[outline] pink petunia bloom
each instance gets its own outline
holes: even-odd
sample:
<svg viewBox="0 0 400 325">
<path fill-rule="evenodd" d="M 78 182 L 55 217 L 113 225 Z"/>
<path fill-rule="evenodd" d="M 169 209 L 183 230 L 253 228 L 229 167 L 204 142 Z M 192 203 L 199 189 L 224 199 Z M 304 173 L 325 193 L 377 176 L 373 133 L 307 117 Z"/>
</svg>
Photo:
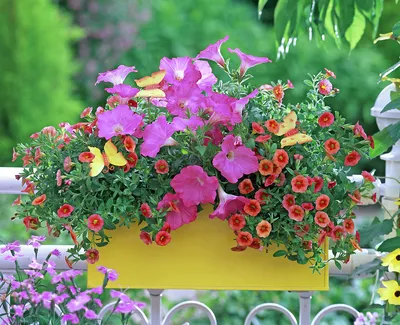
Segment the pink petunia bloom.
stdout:
<svg viewBox="0 0 400 325">
<path fill-rule="evenodd" d="M 202 59 L 211 60 L 215 62 L 224 68 L 225 66 L 225 61 L 221 54 L 220 49 L 222 44 L 226 42 L 229 38 L 229 36 L 225 36 L 223 39 L 219 40 L 215 43 L 211 44 L 205 49 L 200 52 L 196 57 L 195 60 Z"/>
<path fill-rule="evenodd" d="M 88 224 L 88 228 L 93 231 L 98 232 L 102 229 L 104 225 L 104 221 L 102 217 L 100 215 L 96 214 L 91 214 L 93 215 L 89 216 L 87 224 Z"/>
<path fill-rule="evenodd" d="M 142 121 L 142 116 L 132 112 L 128 105 L 119 105 L 114 110 L 106 111 L 98 116 L 99 137 L 103 137 L 107 140 L 111 139 L 113 136 L 124 135 L 129 135 L 133 134 Z"/>
<path fill-rule="evenodd" d="M 140 90 L 138 88 L 134 88 L 129 85 L 123 84 L 118 84 L 111 88 L 105 88 L 106 91 L 111 94 L 116 94 L 120 96 L 122 98 L 131 98 L 135 96 Z"/>
<path fill-rule="evenodd" d="M 214 203 L 217 187 L 218 189 L 218 180 L 215 176 L 209 177 L 201 166 L 192 165 L 194 166 L 188 166 L 182 169 L 180 173 L 173 178 L 170 183 L 171 187 L 178 193 L 184 204 L 188 207 L 195 205 L 209 203 Z"/>
<path fill-rule="evenodd" d="M 120 65 L 117 69 L 108 71 L 101 73 L 99 73 L 99 75 L 95 84 L 96 85 L 101 82 L 108 82 L 113 83 L 114 86 L 123 83 L 127 75 L 131 73 L 132 72 L 137 72 L 137 71 L 134 66 L 130 67 L 124 65 Z"/>
<path fill-rule="evenodd" d="M 226 220 L 228 217 L 237 212 L 242 213 L 245 205 L 250 202 L 250 199 L 246 198 L 242 196 L 237 196 L 226 193 L 220 185 L 218 188 L 219 204 L 217 208 L 213 213 L 211 213 L 209 217 L 212 219 L 217 217 L 222 220 Z"/>
<path fill-rule="evenodd" d="M 142 156 L 146 156 L 154 158 L 160 150 L 161 146 L 173 145 L 177 143 L 171 137 L 175 130 L 173 125 L 167 123 L 166 117 L 163 115 L 158 117 L 156 121 L 151 124 L 147 125 L 143 132 L 143 139 L 144 141 L 140 148 L 140 152 Z"/>
<path fill-rule="evenodd" d="M 212 86 L 217 82 L 217 78 L 215 76 L 212 72 L 212 70 L 208 62 L 206 61 L 196 60 L 194 64 L 196 68 L 201 74 L 201 79 L 197 81 L 197 85 L 200 89 L 210 93 L 212 92 Z"/>
<path fill-rule="evenodd" d="M 332 90 L 332 85 L 330 81 L 326 79 L 324 79 L 319 82 L 318 87 L 319 92 L 323 95 L 329 95 Z"/>
<path fill-rule="evenodd" d="M 186 117 L 188 111 L 192 113 L 197 113 L 202 101 L 206 100 L 200 88 L 193 82 L 186 82 L 170 88 L 166 93 L 167 104 L 166 108 L 171 114 L 182 117 Z"/>
<path fill-rule="evenodd" d="M 237 48 L 233 50 L 229 48 L 228 49 L 229 52 L 237 54 L 241 61 L 241 66 L 240 64 L 239 72 L 241 77 L 245 75 L 246 71 L 250 68 L 260 64 L 265 63 L 272 62 L 272 61 L 265 57 L 258 57 L 250 55 L 244 54 L 246 53 L 241 52 L 241 50 Z"/>
<path fill-rule="evenodd" d="M 229 135 L 224 138 L 224 140 L 221 146 L 222 151 L 215 156 L 213 160 L 213 166 L 220 171 L 223 176 L 231 183 L 237 183 L 239 178 L 240 178 L 244 175 L 250 174 L 256 172 L 258 169 L 258 160 L 253 151 L 243 145 L 235 146 L 235 138 L 233 135 Z"/>
<path fill-rule="evenodd" d="M 167 82 L 174 85 L 180 84 L 183 80 L 187 83 L 195 83 L 202 78 L 201 73 L 197 70 L 190 57 L 182 57 L 169 59 L 165 57 L 161 59 L 159 69 L 161 70 L 165 70 L 166 72 L 164 79 Z"/>
<path fill-rule="evenodd" d="M 362 125 L 361 126 L 357 120 L 357 122 L 353 128 L 354 135 L 357 137 L 361 137 L 365 140 L 367 140 L 368 137 L 363 128 Z"/>
<path fill-rule="evenodd" d="M 197 116 L 192 116 L 188 119 L 187 119 L 179 117 L 175 117 L 172 122 L 172 125 L 176 131 L 182 131 L 186 129 L 188 129 L 194 131 L 198 129 L 199 127 L 203 127 L 204 125 L 204 121 L 201 117 Z"/>
<path fill-rule="evenodd" d="M 184 205 L 182 200 L 178 194 L 167 193 L 159 203 L 158 202 L 157 208 L 158 210 L 163 209 L 167 209 L 168 212 L 166 216 L 166 220 L 170 226 L 172 230 L 174 230 L 180 227 L 184 224 L 187 224 L 194 221 L 197 217 L 197 205 L 188 206 L 190 207 Z"/>
</svg>

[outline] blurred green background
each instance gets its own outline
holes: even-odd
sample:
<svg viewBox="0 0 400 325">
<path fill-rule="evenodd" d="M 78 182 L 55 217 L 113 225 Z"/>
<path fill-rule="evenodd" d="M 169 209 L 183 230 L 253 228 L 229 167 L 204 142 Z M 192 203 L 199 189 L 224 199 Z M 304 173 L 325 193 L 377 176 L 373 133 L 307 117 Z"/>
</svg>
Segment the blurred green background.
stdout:
<svg viewBox="0 0 400 325">
<path fill-rule="evenodd" d="M 330 99 L 328 104 L 352 122 L 360 121 L 369 135 L 377 131 L 375 120 L 370 115 L 370 110 L 378 94 L 386 85 L 377 83 L 379 74 L 399 58 L 395 42 L 372 43 L 372 31 L 365 34 L 360 44 L 351 53 L 346 49 L 338 49 L 330 42 L 310 41 L 307 35 L 300 36 L 295 47 L 291 48 L 285 59 L 276 60 L 275 37 L 273 27 L 273 10 L 277 0 L 269 0 L 261 20 L 257 19 L 257 0 L 199 0 L 193 1 L 171 0 L 33 0 L 0 0 L 0 124 L 0 166 L 20 166 L 11 162 L 12 147 L 17 143 L 26 141 L 31 134 L 49 125 L 56 125 L 62 121 L 77 122 L 81 111 L 88 106 L 96 107 L 104 104 L 105 94 L 102 84 L 94 86 L 98 73 L 115 68 L 120 64 L 135 65 L 139 71 L 139 77 L 157 70 L 161 57 L 194 56 L 208 45 L 229 34 L 230 40 L 221 48 L 225 58 L 232 58 L 231 65 L 238 65 L 238 59 L 227 52 L 227 47 L 240 48 L 243 52 L 272 59 L 274 63 L 262 65 L 252 70 L 255 78 L 250 81 L 256 86 L 278 80 L 291 80 L 296 87 L 285 95 L 285 101 L 294 103 L 303 100 L 305 95 L 305 86 L 303 82 L 308 73 L 316 73 L 326 67 L 336 73 L 337 79 L 332 81 L 341 93 L 334 99 Z M 218 311 L 222 324 L 240 324 L 244 311 L 258 303 L 269 300 L 294 308 L 294 299 L 283 293 L 270 293 L 222 292 L 203 295 L 202 299 L 212 304 Z M 340 282 L 328 293 L 319 293 L 317 300 L 319 306 L 340 302 L 360 303 L 357 307 L 362 309 L 368 305 L 370 280 L 353 284 Z M 13 212 L 10 205 L 15 196 L 2 195 L 0 199 L 0 240 L 5 241 L 26 238 L 28 234 L 20 223 L 10 223 Z M 399 20 L 398 11 L 394 1 L 386 1 L 378 31 L 382 33 L 390 31 L 395 22 Z M 384 175 L 384 164 L 378 159 L 362 163 L 360 169 L 377 169 L 377 175 Z M 345 320 L 332 318 L 330 324 L 346 324 Z M 203 319 L 192 324 L 206 324 Z"/>
</svg>

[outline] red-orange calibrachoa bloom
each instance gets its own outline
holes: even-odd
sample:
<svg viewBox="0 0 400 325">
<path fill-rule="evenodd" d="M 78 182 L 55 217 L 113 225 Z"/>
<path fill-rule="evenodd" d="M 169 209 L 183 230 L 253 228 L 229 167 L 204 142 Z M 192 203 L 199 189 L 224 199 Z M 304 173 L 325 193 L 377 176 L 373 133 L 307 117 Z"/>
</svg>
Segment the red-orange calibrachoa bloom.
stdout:
<svg viewBox="0 0 400 325">
<path fill-rule="evenodd" d="M 241 194 L 246 195 L 252 192 L 254 189 L 253 185 L 250 179 L 244 179 L 243 181 L 239 183 L 238 187 Z"/>
<path fill-rule="evenodd" d="M 99 254 L 98 250 L 94 249 L 88 249 L 85 254 L 87 258 L 87 262 L 90 264 L 95 264 L 99 259 Z"/>
<path fill-rule="evenodd" d="M 152 240 L 150 234 L 146 232 L 142 231 L 141 232 L 139 236 L 142 241 L 147 245 L 148 245 L 152 244 Z"/>
<path fill-rule="evenodd" d="M 23 220 L 23 222 L 25 226 L 27 231 L 30 229 L 35 230 L 37 230 L 39 227 L 39 222 L 38 218 L 29 216 L 26 216 Z"/>
<path fill-rule="evenodd" d="M 138 159 L 138 157 L 136 153 L 134 152 L 130 153 L 129 153 L 126 158 L 128 165 L 129 163 L 130 168 L 134 168 L 136 166 Z"/>
<path fill-rule="evenodd" d="M 21 196 L 20 194 L 17 198 L 17 199 L 14 200 L 12 204 L 12 206 L 21 205 Z"/>
<path fill-rule="evenodd" d="M 333 114 L 329 112 L 326 112 L 322 114 L 321 115 L 318 119 L 318 124 L 322 127 L 327 127 L 331 125 L 334 121 L 334 116 Z"/>
<path fill-rule="evenodd" d="M 370 146 L 373 150 L 374 148 L 374 138 L 371 136 L 367 136 L 367 140 L 370 142 Z"/>
<path fill-rule="evenodd" d="M 303 155 L 299 154 L 294 154 L 294 159 L 297 160 L 301 161 L 304 157 Z"/>
<path fill-rule="evenodd" d="M 82 152 L 79 156 L 78 158 L 80 162 L 84 163 L 88 163 L 92 162 L 95 157 L 95 155 L 93 153 L 89 152 Z"/>
<path fill-rule="evenodd" d="M 309 183 L 306 177 L 302 176 L 303 175 L 298 175 L 292 179 L 291 184 L 293 192 L 298 193 L 302 193 L 306 192 L 308 187 Z"/>
<path fill-rule="evenodd" d="M 159 231 L 156 235 L 155 241 L 157 245 L 162 246 L 166 246 L 171 240 L 171 235 L 166 231 Z"/>
<path fill-rule="evenodd" d="M 236 240 L 238 244 L 238 245 L 243 246 L 250 246 L 252 243 L 253 239 L 252 235 L 248 232 L 239 232 L 237 236 Z"/>
<path fill-rule="evenodd" d="M 100 215 L 98 214 L 92 214 L 88 219 L 88 228 L 93 231 L 95 232 L 99 232 L 103 227 L 104 225 L 104 221 Z"/>
<path fill-rule="evenodd" d="M 353 220 L 350 218 L 348 218 L 343 221 L 343 226 L 347 233 L 352 234 L 354 232 L 355 226 Z"/>
<path fill-rule="evenodd" d="M 73 166 L 70 156 L 67 156 L 64 160 L 63 165 L 64 169 L 67 173 L 70 172 Z"/>
<path fill-rule="evenodd" d="M 127 151 L 131 153 L 135 152 L 136 144 L 134 140 L 129 136 L 126 136 L 124 140 L 124 146 Z"/>
<path fill-rule="evenodd" d="M 168 222 L 164 222 L 163 227 L 162 226 L 161 231 L 165 231 L 169 233 L 171 232 L 171 227 L 169 223 Z"/>
<path fill-rule="evenodd" d="M 266 187 L 268 187 L 275 183 L 275 181 L 278 175 L 274 174 L 273 175 L 269 175 L 266 179 L 264 185 Z"/>
<path fill-rule="evenodd" d="M 266 204 L 267 199 L 271 198 L 272 196 L 266 192 L 262 189 L 259 189 L 255 194 L 255 199 L 262 205 Z"/>
<path fill-rule="evenodd" d="M 362 173 L 361 174 L 366 181 L 375 182 L 375 180 L 374 176 L 370 174 L 370 173 L 366 171 L 362 171 Z"/>
<path fill-rule="evenodd" d="M 296 221 L 302 221 L 304 217 L 304 211 L 302 207 L 298 205 L 294 205 L 290 207 L 288 211 L 289 213 L 289 218 Z"/>
<path fill-rule="evenodd" d="M 311 183 L 309 182 L 310 187 L 313 183 L 314 185 L 314 193 L 316 193 L 322 190 L 324 184 L 324 180 L 323 178 L 319 176 L 316 176 L 312 178 L 312 182 Z"/>
<path fill-rule="evenodd" d="M 295 199 L 294 195 L 290 194 L 286 194 L 283 199 L 282 204 L 282 206 L 288 211 L 291 206 L 295 205 Z"/>
<path fill-rule="evenodd" d="M 150 206 L 146 203 L 142 203 L 140 207 L 140 210 L 143 216 L 147 218 L 151 218 L 152 217 L 151 210 Z"/>
<path fill-rule="evenodd" d="M 322 210 L 328 207 L 330 200 L 329 196 L 325 195 L 326 194 L 321 194 L 316 200 L 316 210 Z"/>
<path fill-rule="evenodd" d="M 262 221 L 258 223 L 257 228 L 256 226 L 257 235 L 262 238 L 265 238 L 269 236 L 272 229 L 272 228 L 271 224 L 267 221 L 266 220 L 262 220 Z"/>
<path fill-rule="evenodd" d="M 259 162 L 259 167 L 258 169 L 261 175 L 265 176 L 270 175 L 273 173 L 273 169 L 274 165 L 272 161 L 265 159 L 264 159 Z"/>
<path fill-rule="evenodd" d="M 245 213 L 251 216 L 256 216 L 260 213 L 261 209 L 261 205 L 260 204 L 257 200 L 253 199 L 252 199 L 247 203 L 245 204 L 243 209 Z"/>
<path fill-rule="evenodd" d="M 244 216 L 240 214 L 234 214 L 229 218 L 228 223 L 229 225 L 232 230 L 237 231 L 241 230 L 246 224 L 246 222 Z"/>
<path fill-rule="evenodd" d="M 361 195 L 359 190 L 355 190 L 357 191 L 354 191 L 352 195 L 350 194 L 347 195 L 352 199 L 354 203 L 358 204 L 362 203 L 361 200 Z"/>
<path fill-rule="evenodd" d="M 284 96 L 284 87 L 283 89 L 282 85 L 278 84 L 273 88 L 273 92 L 275 97 L 279 104 L 281 104 Z"/>
<path fill-rule="evenodd" d="M 340 240 L 342 237 L 344 233 L 345 232 L 343 227 L 341 226 L 335 226 L 332 230 L 332 236 L 331 238 L 335 241 Z"/>
<path fill-rule="evenodd" d="M 330 221 L 330 219 L 328 215 L 325 212 L 319 211 L 317 212 L 316 213 L 314 219 L 315 223 L 321 227 L 324 228 L 329 225 Z"/>
<path fill-rule="evenodd" d="M 273 170 L 272 174 L 276 175 L 277 176 L 282 172 L 282 168 L 278 166 L 278 165 L 274 163 L 273 166 Z"/>
<path fill-rule="evenodd" d="M 257 136 L 255 140 L 255 142 L 264 143 L 271 139 L 272 138 L 271 135 L 259 135 L 261 136 Z"/>
<path fill-rule="evenodd" d="M 264 134 L 265 132 L 264 128 L 258 123 L 254 122 L 252 122 L 252 130 L 254 134 Z"/>
<path fill-rule="evenodd" d="M 273 157 L 273 162 L 278 166 L 283 169 L 288 163 L 289 161 L 289 157 L 286 151 L 282 149 L 277 149 Z"/>
<path fill-rule="evenodd" d="M 253 238 L 252 244 L 248 247 L 250 247 L 254 249 L 260 249 L 261 247 L 261 243 L 259 238 Z"/>
<path fill-rule="evenodd" d="M 45 202 L 46 198 L 46 194 L 44 194 L 40 195 L 41 196 L 35 198 L 32 202 L 32 205 L 41 205 Z"/>
<path fill-rule="evenodd" d="M 344 165 L 347 166 L 353 166 L 357 165 L 357 164 L 361 158 L 361 155 L 356 151 L 351 151 L 345 158 Z"/>
<path fill-rule="evenodd" d="M 64 204 L 58 209 L 57 213 L 58 217 L 62 218 L 69 217 L 74 210 L 74 207 L 68 204 Z"/>
<path fill-rule="evenodd" d="M 265 126 L 269 132 L 274 133 L 274 134 L 279 132 L 279 125 L 277 121 L 273 119 L 269 119 L 271 120 L 266 121 L 264 125 L 266 125 Z"/>
<path fill-rule="evenodd" d="M 169 171 L 169 166 L 166 160 L 160 159 L 162 160 L 158 160 L 155 164 L 155 167 L 156 173 L 161 174 L 167 174 Z"/>
<path fill-rule="evenodd" d="M 327 152 L 332 155 L 337 153 L 340 149 L 340 143 L 336 140 L 333 138 L 331 138 L 325 141 L 324 147 L 326 151 Z"/>
<path fill-rule="evenodd" d="M 301 203 L 303 204 L 301 205 L 304 210 L 310 211 L 314 209 L 314 205 L 312 203 L 308 202 L 303 202 L 305 203 Z"/>
<path fill-rule="evenodd" d="M 88 107 L 84 109 L 81 114 L 80 117 L 83 118 L 90 115 L 92 111 L 92 107 Z"/>
</svg>

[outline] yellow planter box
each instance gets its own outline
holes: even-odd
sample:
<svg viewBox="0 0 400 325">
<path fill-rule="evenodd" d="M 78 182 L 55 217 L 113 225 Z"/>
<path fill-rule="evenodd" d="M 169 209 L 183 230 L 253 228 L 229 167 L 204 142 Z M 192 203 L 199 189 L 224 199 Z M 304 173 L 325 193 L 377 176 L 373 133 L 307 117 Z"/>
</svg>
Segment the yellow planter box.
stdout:
<svg viewBox="0 0 400 325">
<path fill-rule="evenodd" d="M 273 257 L 276 247 L 270 247 L 267 254 L 251 248 L 243 252 L 232 252 L 230 248 L 236 246 L 233 232 L 226 223 L 218 219 L 210 220 L 208 216 L 213 208 L 209 206 L 198 215 L 197 220 L 172 232 L 172 240 L 167 246 L 161 247 L 155 244 L 147 246 L 139 238 L 140 231 L 138 226 L 134 225 L 129 229 L 124 227 L 113 231 L 111 242 L 106 246 L 99 249 L 100 259 L 97 264 L 88 266 L 88 286 L 93 287 L 101 285 L 103 280 L 103 275 L 95 269 L 100 265 L 114 269 L 120 274 L 117 282 L 110 282 L 108 287 L 113 288 L 170 289 L 224 290 L 294 290 L 298 291 L 321 290 L 329 290 L 329 273 L 327 267 L 322 270 L 320 274 L 313 274 L 308 265 L 301 265 L 281 257 L 277 258 Z M 329 251 L 325 243 L 325 252 Z"/>
</svg>

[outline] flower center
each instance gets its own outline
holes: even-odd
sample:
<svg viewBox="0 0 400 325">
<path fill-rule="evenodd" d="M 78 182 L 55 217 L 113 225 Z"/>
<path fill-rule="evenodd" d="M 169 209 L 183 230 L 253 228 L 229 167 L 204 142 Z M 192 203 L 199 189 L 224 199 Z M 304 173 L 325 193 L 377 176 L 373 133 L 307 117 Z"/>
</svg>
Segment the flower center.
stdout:
<svg viewBox="0 0 400 325">
<path fill-rule="evenodd" d="M 96 218 L 93 222 L 94 226 L 95 225 L 99 222 L 98 221 Z"/>
<path fill-rule="evenodd" d="M 202 187 L 204 185 L 204 181 L 198 177 L 196 178 L 198 182 Z"/>
<path fill-rule="evenodd" d="M 175 71 L 175 76 L 174 74 L 175 79 L 179 81 L 183 79 L 184 77 L 184 71 L 182 70 L 179 70 Z"/>
<path fill-rule="evenodd" d="M 396 256 L 396 260 L 399 261 L 400 261 L 400 254 Z"/>
<path fill-rule="evenodd" d="M 230 151 L 226 156 L 229 160 L 233 160 L 234 158 L 234 152 L 232 151 Z"/>
<path fill-rule="evenodd" d="M 400 297 L 400 292 L 398 289 L 397 291 L 395 291 L 394 295 L 396 296 L 394 297 L 398 297 L 396 298 Z"/>
</svg>

